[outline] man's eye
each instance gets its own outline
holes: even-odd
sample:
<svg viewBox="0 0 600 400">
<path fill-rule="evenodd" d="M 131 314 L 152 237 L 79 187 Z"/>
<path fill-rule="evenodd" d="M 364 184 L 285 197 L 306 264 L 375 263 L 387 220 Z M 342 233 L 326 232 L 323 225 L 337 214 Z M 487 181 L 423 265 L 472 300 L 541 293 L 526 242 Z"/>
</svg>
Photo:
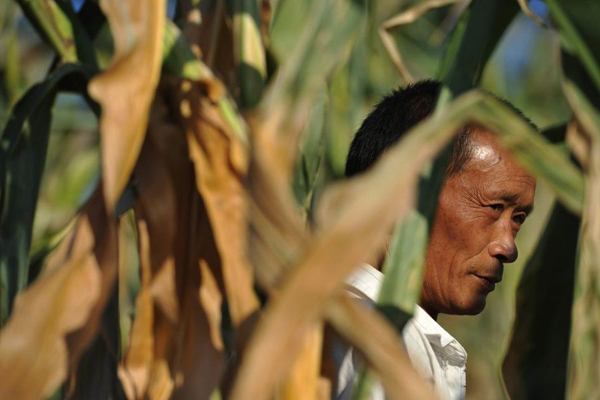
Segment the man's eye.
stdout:
<svg viewBox="0 0 600 400">
<path fill-rule="evenodd" d="M 502 212 L 504 207 L 503 206 L 502 204 L 493 204 L 489 206 L 491 209 L 497 212 Z"/>
<path fill-rule="evenodd" d="M 524 215 L 517 215 L 513 217 L 513 220 L 520 225 L 521 225 L 525 222 L 526 216 Z"/>
</svg>

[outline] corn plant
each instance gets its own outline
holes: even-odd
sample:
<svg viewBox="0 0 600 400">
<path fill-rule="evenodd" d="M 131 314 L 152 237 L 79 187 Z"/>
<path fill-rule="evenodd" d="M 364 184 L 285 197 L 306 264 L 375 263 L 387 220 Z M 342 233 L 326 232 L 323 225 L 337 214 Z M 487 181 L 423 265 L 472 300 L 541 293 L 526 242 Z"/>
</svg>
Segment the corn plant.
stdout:
<svg viewBox="0 0 600 400">
<path fill-rule="evenodd" d="M 551 18 L 541 20 L 525 1 L 475 0 L 373 2 L 342 0 L 173 0 L 174 17 L 167 17 L 167 0 L 86 0 L 79 9 L 67 0 L 16 0 L 20 10 L 55 55 L 46 77 L 25 91 L 10 110 L 0 140 L 0 398 L 257 398 L 312 399 L 333 397 L 335 371 L 327 371 L 326 333 L 330 328 L 359 351 L 367 363 L 356 383 L 357 398 L 368 396 L 373 380 L 380 380 L 390 398 L 435 398 L 432 389 L 414 371 L 397 335 L 419 298 L 429 226 L 432 222 L 453 136 L 468 121 L 487 127 L 557 198 L 518 285 L 515 323 L 502 367 L 508 395 L 516 398 L 545 397 L 594 398 L 600 396 L 595 380 L 600 374 L 600 214 L 594 206 L 600 198 L 600 32 L 595 26 L 600 7 L 595 1 L 545 0 Z M 396 83 L 410 83 L 423 74 L 406 55 L 395 30 L 422 21 L 439 24 L 442 33 L 434 75 L 445 84 L 434 114 L 413 129 L 366 173 L 350 180 L 337 180 L 354 119 L 372 99 L 366 93 L 378 85 L 374 77 L 387 68 Z M 561 87 L 572 114 L 563 123 L 537 133 L 501 101 L 479 89 L 484 68 L 514 19 L 523 13 L 561 40 Z M 55 99 L 64 92 L 78 94 L 97 119 L 100 155 L 97 178 L 76 215 L 47 239 L 33 244 L 32 234 L 51 133 Z M 389 231 L 394 232 L 384 267 L 385 279 L 377 308 L 368 310 L 344 295 L 343 282 L 357 264 L 380 251 Z M 132 274 L 139 280 L 130 320 L 126 314 Z M 385 62 L 363 79 L 376 50 L 384 50 Z"/>
</svg>

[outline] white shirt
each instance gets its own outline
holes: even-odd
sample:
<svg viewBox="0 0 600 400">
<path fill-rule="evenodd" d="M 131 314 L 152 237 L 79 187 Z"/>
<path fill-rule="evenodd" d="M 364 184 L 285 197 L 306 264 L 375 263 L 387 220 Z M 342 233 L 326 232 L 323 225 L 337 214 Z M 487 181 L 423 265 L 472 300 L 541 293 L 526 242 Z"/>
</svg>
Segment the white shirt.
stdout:
<svg viewBox="0 0 600 400">
<path fill-rule="evenodd" d="M 411 361 L 413 365 L 423 378 L 431 382 L 442 399 L 446 400 L 465 399 L 467 353 L 458 342 L 421 308 L 417 304 L 413 316 L 403 329 L 402 338 Z M 352 296 L 373 304 L 378 297 L 383 279 L 383 274 L 368 264 L 362 264 L 346 282 L 348 291 Z M 353 380 L 356 373 L 355 369 L 356 361 L 351 351 L 346 349 L 339 371 L 338 399 L 350 399 L 352 395 Z M 381 384 L 377 384 L 372 388 L 371 399 L 378 400 L 386 399 Z"/>
</svg>

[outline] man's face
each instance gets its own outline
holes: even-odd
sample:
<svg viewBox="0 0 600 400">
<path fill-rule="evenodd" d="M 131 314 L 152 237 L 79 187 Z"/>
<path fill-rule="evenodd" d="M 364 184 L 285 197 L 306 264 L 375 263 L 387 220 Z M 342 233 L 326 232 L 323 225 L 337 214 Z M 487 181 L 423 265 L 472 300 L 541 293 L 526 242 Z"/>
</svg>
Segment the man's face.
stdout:
<svg viewBox="0 0 600 400">
<path fill-rule="evenodd" d="M 504 263 L 515 262 L 518 254 L 514 239 L 526 217 L 531 211 L 537 182 L 503 149 L 492 134 L 477 129 L 470 136 L 472 157 L 459 173 L 447 178 L 441 191 L 427 254 L 421 303 L 422 307 L 431 314 L 443 313 L 454 314 L 477 314 L 484 309 L 487 296 L 502 278 Z"/>
</svg>

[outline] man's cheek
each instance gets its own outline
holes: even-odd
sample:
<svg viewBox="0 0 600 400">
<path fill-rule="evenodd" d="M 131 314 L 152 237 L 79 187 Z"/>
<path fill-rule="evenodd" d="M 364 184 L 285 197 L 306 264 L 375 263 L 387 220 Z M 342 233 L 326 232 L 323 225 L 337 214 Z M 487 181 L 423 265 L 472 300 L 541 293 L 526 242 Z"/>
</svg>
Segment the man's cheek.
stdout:
<svg viewBox="0 0 600 400">
<path fill-rule="evenodd" d="M 460 284 L 455 285 L 454 287 L 450 289 L 453 294 L 454 299 L 453 303 L 460 311 L 462 313 L 471 315 L 480 313 L 485 308 L 486 300 L 488 292 L 484 291 L 478 283 L 473 275 L 469 274 L 467 275 L 463 275 L 460 280 Z"/>
</svg>

